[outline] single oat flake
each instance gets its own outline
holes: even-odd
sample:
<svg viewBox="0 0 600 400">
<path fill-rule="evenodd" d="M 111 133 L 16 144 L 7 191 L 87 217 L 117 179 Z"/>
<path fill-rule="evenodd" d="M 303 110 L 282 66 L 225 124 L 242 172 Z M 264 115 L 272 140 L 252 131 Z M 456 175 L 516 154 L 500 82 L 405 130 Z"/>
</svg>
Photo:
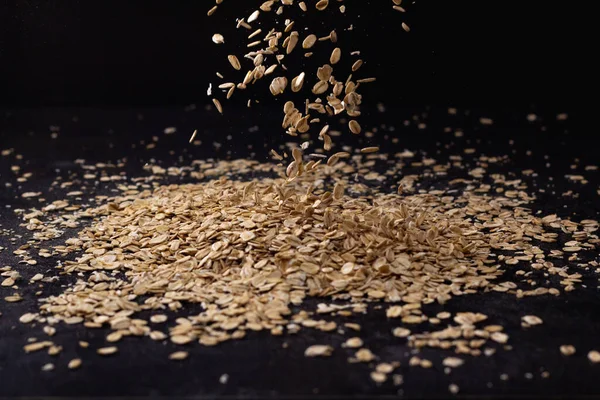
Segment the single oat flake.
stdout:
<svg viewBox="0 0 600 400">
<path fill-rule="evenodd" d="M 326 357 L 331 355 L 333 351 L 333 347 L 332 347 L 328 345 L 312 345 L 307 348 L 303 354 L 307 357 L 317 357 L 322 356 Z"/>
</svg>

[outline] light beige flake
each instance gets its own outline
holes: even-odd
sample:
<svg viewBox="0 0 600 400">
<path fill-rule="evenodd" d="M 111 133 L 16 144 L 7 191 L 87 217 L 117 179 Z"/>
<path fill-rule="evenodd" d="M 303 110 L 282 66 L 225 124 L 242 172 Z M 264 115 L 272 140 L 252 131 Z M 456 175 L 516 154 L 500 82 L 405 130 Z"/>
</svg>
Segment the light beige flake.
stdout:
<svg viewBox="0 0 600 400">
<path fill-rule="evenodd" d="M 118 348 L 114 346 L 109 346 L 111 347 L 105 347 L 97 349 L 97 354 L 102 355 L 110 355 L 114 354 L 118 352 Z"/>
<path fill-rule="evenodd" d="M 62 350 L 62 348 L 63 347 L 54 345 L 48 348 L 48 355 L 53 356 L 58 355 Z"/>
<path fill-rule="evenodd" d="M 122 337 L 122 333 L 120 331 L 116 331 L 107 335 L 106 340 L 111 343 L 120 341 Z"/>
<path fill-rule="evenodd" d="M 300 91 L 304 83 L 305 73 L 303 72 L 299 74 L 299 75 L 292 79 L 291 86 L 292 91 L 294 92 L 298 92 Z"/>
<path fill-rule="evenodd" d="M 4 300 L 7 302 L 12 303 L 19 302 L 23 300 L 23 299 L 18 293 L 13 295 L 4 297 Z"/>
<path fill-rule="evenodd" d="M 277 77 L 272 80 L 272 81 L 269 87 L 270 91 L 271 91 L 272 95 L 276 96 L 282 94 L 285 90 L 287 86 L 288 82 L 287 78 L 283 77 Z"/>
<path fill-rule="evenodd" d="M 352 134 L 360 134 L 362 130 L 362 129 L 359 123 L 355 120 L 350 120 L 349 123 L 349 128 Z"/>
<path fill-rule="evenodd" d="M 299 34 L 296 30 L 290 34 L 286 49 L 286 53 L 289 54 L 294 50 L 299 40 Z"/>
<path fill-rule="evenodd" d="M 345 347 L 352 348 L 359 348 L 363 345 L 363 341 L 361 338 L 357 337 L 353 337 L 346 340 L 346 341 L 344 344 Z"/>
<path fill-rule="evenodd" d="M 68 369 L 78 369 L 82 364 L 82 360 L 78 358 L 76 358 L 71 360 L 70 360 L 67 366 L 68 366 Z"/>
<path fill-rule="evenodd" d="M 406 337 L 410 336 L 411 332 L 409 329 L 401 327 L 397 327 L 392 330 L 393 335 L 397 337 Z"/>
<path fill-rule="evenodd" d="M 54 364 L 50 363 L 46 363 L 48 364 L 44 364 L 41 369 L 42 369 L 42 371 L 46 372 L 54 370 L 55 368 Z"/>
<path fill-rule="evenodd" d="M 1 286 L 5 287 L 9 287 L 15 285 L 15 281 L 13 278 L 9 277 L 5 279 L 4 279 L 0 285 Z"/>
<path fill-rule="evenodd" d="M 257 20 L 260 14 L 260 12 L 259 10 L 256 10 L 248 17 L 247 22 L 250 23 L 251 23 Z"/>
<path fill-rule="evenodd" d="M 600 352 L 596 351 L 597 350 L 593 350 L 588 353 L 588 359 L 593 363 L 600 363 Z"/>
<path fill-rule="evenodd" d="M 402 307 L 398 305 L 396 305 L 389 307 L 386 311 L 386 316 L 389 318 L 397 318 L 401 316 L 402 312 Z"/>
<path fill-rule="evenodd" d="M 570 356 L 576 353 L 576 348 L 572 345 L 561 345 L 559 349 L 560 349 L 561 354 L 562 354 L 565 356 Z"/>
<path fill-rule="evenodd" d="M 318 95 L 322 94 L 326 92 L 329 86 L 327 82 L 325 81 L 319 81 L 313 86 L 312 90 L 313 94 Z"/>
<path fill-rule="evenodd" d="M 196 137 L 198 131 L 196 130 L 194 130 L 189 140 L 189 143 L 193 143 Z"/>
<path fill-rule="evenodd" d="M 338 63 L 340 61 L 341 57 L 341 49 L 338 47 L 336 47 L 332 52 L 330 58 L 330 64 L 334 65 Z"/>
<path fill-rule="evenodd" d="M 158 341 L 163 340 L 167 338 L 167 336 L 164 332 L 158 331 L 151 331 L 149 335 L 149 337 L 153 340 Z"/>
<path fill-rule="evenodd" d="M 171 342 L 175 344 L 182 345 L 190 343 L 193 339 L 192 337 L 185 335 L 174 335 L 170 337 L 171 341 Z"/>
<path fill-rule="evenodd" d="M 464 364 L 464 360 L 460 358 L 454 357 L 448 357 L 443 360 L 443 364 L 444 366 L 454 368 L 462 366 Z"/>
<path fill-rule="evenodd" d="M 185 351 L 177 351 L 170 354 L 169 357 L 170 360 L 183 360 L 187 358 L 189 354 L 189 353 Z"/>
<path fill-rule="evenodd" d="M 27 353 L 35 352 L 51 346 L 53 345 L 53 342 L 49 341 L 39 341 L 41 342 L 36 342 L 28 344 L 24 346 L 24 351 Z"/>
<path fill-rule="evenodd" d="M 239 70 L 241 70 L 241 65 L 239 59 L 234 55 L 228 55 L 228 60 L 234 69 Z"/>
<path fill-rule="evenodd" d="M 368 296 L 377 299 L 381 299 L 385 297 L 386 295 L 387 294 L 383 291 L 379 290 L 369 290 L 367 293 Z"/>
<path fill-rule="evenodd" d="M 355 266 L 355 264 L 351 262 L 348 262 L 344 264 L 340 270 L 341 273 L 345 275 L 351 274 L 354 270 Z"/>
<path fill-rule="evenodd" d="M 219 100 L 215 98 L 213 98 L 212 101 L 215 106 L 220 114 L 223 114 L 223 109 L 221 104 Z"/>
<path fill-rule="evenodd" d="M 359 350 L 358 350 L 355 355 L 356 359 L 360 362 L 369 362 L 375 360 L 375 356 L 369 349 L 363 348 Z"/>
<path fill-rule="evenodd" d="M 304 39 L 302 43 L 302 47 L 305 49 L 309 49 L 313 47 L 317 40 L 317 39 L 316 35 L 312 34 L 310 34 Z"/>
<path fill-rule="evenodd" d="M 222 44 L 224 43 L 224 39 L 223 35 L 217 33 L 212 36 L 212 41 L 216 44 Z"/>
<path fill-rule="evenodd" d="M 364 154 L 374 153 L 378 151 L 379 151 L 379 147 L 366 147 L 359 150 Z"/>
<path fill-rule="evenodd" d="M 162 323 L 166 322 L 168 318 L 166 315 L 162 314 L 155 314 L 150 317 L 150 322 L 158 324 L 158 323 Z"/>
<path fill-rule="evenodd" d="M 381 363 L 376 366 L 376 371 L 381 373 L 388 374 L 394 371 L 394 367 L 392 364 L 388 363 Z"/>
<path fill-rule="evenodd" d="M 331 355 L 333 351 L 333 347 L 332 347 L 328 345 L 312 345 L 307 348 L 304 353 L 305 356 L 308 357 L 330 356 Z"/>
<path fill-rule="evenodd" d="M 23 314 L 19 319 L 20 322 L 26 324 L 33 322 L 37 317 L 37 314 L 31 313 L 25 313 L 27 314 Z"/>
<path fill-rule="evenodd" d="M 494 341 L 499 343 L 504 344 L 508 341 L 508 335 L 502 332 L 493 332 L 490 336 L 490 338 Z"/>
<path fill-rule="evenodd" d="M 532 315 L 526 315 L 522 317 L 522 324 L 524 327 L 531 326 L 539 325 L 543 323 L 542 319 L 536 316 Z"/>
<path fill-rule="evenodd" d="M 316 4 L 316 9 L 320 11 L 321 11 L 325 10 L 328 6 L 329 4 L 329 0 L 319 0 Z"/>
<path fill-rule="evenodd" d="M 371 378 L 374 382 L 381 383 L 385 382 L 387 379 L 387 375 L 384 373 L 376 371 L 374 371 L 370 373 Z"/>
<path fill-rule="evenodd" d="M 65 318 L 64 321 L 67 324 L 72 325 L 79 324 L 83 322 L 83 318 L 79 316 L 73 316 L 71 317 Z"/>
<path fill-rule="evenodd" d="M 56 333 L 56 329 L 54 327 L 50 326 L 44 326 L 43 328 L 44 334 L 45 332 L 48 336 L 52 336 Z"/>
<path fill-rule="evenodd" d="M 339 182 L 335 184 L 333 191 L 333 197 L 335 200 L 339 200 L 343 198 L 344 194 L 344 185 L 341 183 Z"/>
<path fill-rule="evenodd" d="M 354 72 L 358 71 L 363 64 L 363 60 L 359 59 L 360 60 L 355 61 L 353 65 L 352 66 L 352 71 Z"/>
</svg>

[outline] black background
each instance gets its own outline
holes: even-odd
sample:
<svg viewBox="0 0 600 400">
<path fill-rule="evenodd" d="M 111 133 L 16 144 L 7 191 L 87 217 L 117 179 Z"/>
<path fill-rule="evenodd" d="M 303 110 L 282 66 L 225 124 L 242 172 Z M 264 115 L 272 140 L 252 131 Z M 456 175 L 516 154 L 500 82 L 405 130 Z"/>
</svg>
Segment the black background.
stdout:
<svg viewBox="0 0 600 400">
<path fill-rule="evenodd" d="M 441 105 L 510 107 L 528 105 L 570 107 L 590 90 L 580 84 L 584 60 L 593 51 L 584 18 L 592 10 L 582 2 L 557 3 L 535 0 L 515 2 L 419 0 L 403 2 L 408 13 L 402 14 L 391 10 L 391 0 L 346 0 L 347 15 L 341 16 L 334 1 L 328 14 L 313 12 L 302 20 L 313 32 L 336 26 L 339 33 L 352 22 L 356 26 L 351 39 L 354 47 L 361 50 L 367 63 L 365 70 L 377 76 L 379 80 L 375 89 L 377 100 L 400 105 Z M 211 19 L 205 15 L 213 2 L 190 0 L 171 1 L 161 0 L 96 1 L 62 0 L 2 0 L 0 6 L 0 62 L 0 104 L 6 106 L 108 106 L 184 104 L 209 101 L 204 92 L 218 67 L 226 61 L 227 52 L 211 43 L 211 35 L 218 31 L 228 37 L 235 34 L 235 18 L 248 16 L 262 1 L 228 0 Z M 413 29 L 406 35 L 399 26 L 405 20 Z M 245 44 L 238 44 L 237 55 Z"/>
</svg>

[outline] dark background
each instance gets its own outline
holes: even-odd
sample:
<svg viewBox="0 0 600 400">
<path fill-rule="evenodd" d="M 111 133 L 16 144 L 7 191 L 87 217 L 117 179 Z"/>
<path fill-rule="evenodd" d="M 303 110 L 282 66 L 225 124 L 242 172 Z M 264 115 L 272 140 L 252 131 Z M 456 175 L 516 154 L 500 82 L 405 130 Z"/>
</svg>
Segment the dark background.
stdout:
<svg viewBox="0 0 600 400">
<path fill-rule="evenodd" d="M 365 70 L 375 74 L 379 80 L 375 89 L 377 100 L 400 105 L 512 107 L 532 104 L 571 108 L 589 90 L 579 84 L 585 63 L 583 57 L 593 49 L 586 46 L 592 36 L 583 33 L 590 27 L 582 19 L 592 11 L 582 2 L 556 3 L 537 0 L 514 2 L 418 0 L 404 2 L 406 15 L 393 11 L 389 0 L 346 0 L 347 11 L 344 17 L 337 10 L 338 3 L 332 2 L 328 16 L 313 11 L 307 18 L 311 30 L 323 31 L 330 26 L 346 27 L 352 22 L 356 29 L 352 34 L 352 42 L 368 63 Z M 262 1 L 228 0 L 211 19 L 205 13 L 215 2 L 190 0 L 171 1 L 161 0 L 96 1 L 62 0 L 1 0 L 0 9 L 0 106 L 94 106 L 169 105 L 209 101 L 205 94 L 209 80 L 215 81 L 214 73 L 226 60 L 227 52 L 211 43 L 211 35 L 218 31 L 227 37 L 235 34 L 235 18 L 248 16 Z M 405 20 L 413 29 L 406 35 L 399 26 Z M 351 39 L 340 38 L 346 45 Z"/>
</svg>

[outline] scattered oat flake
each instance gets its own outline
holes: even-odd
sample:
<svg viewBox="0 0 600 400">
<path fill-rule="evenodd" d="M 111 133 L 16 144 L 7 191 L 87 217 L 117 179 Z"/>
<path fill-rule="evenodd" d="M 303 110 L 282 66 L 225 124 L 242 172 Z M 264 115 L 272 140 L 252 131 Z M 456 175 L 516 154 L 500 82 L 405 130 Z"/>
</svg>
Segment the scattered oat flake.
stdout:
<svg viewBox="0 0 600 400">
<path fill-rule="evenodd" d="M 464 360 L 460 358 L 454 357 L 448 357 L 443 360 L 443 365 L 447 367 L 450 367 L 455 368 L 460 366 L 464 364 Z"/>
<path fill-rule="evenodd" d="M 449 385 L 448 390 L 453 394 L 457 394 L 459 391 L 460 390 L 459 386 L 453 383 Z"/>
<path fill-rule="evenodd" d="M 346 340 L 345 344 L 344 342 L 345 347 L 352 348 L 358 348 L 362 346 L 363 345 L 363 341 L 361 338 L 357 337 L 353 337 Z"/>
<path fill-rule="evenodd" d="M 62 351 L 62 347 L 60 346 L 56 346 L 54 345 L 48 348 L 48 355 L 49 355 L 53 356 L 58 354 Z"/>
<path fill-rule="evenodd" d="M 101 355 L 110 355 L 114 354 L 118 352 L 118 348 L 114 346 L 109 346 L 111 347 L 105 347 L 97 349 L 97 353 Z"/>
<path fill-rule="evenodd" d="M 408 337 L 411 333 L 411 331 L 409 329 L 401 327 L 397 327 L 392 330 L 393 335 L 397 337 Z"/>
<path fill-rule="evenodd" d="M 166 322 L 168 318 L 166 315 L 162 314 L 155 314 L 150 317 L 150 322 L 155 323 L 162 323 Z"/>
<path fill-rule="evenodd" d="M 369 349 L 363 348 L 359 350 L 358 350 L 355 355 L 356 359 L 361 362 L 369 362 L 375 359 L 375 356 Z"/>
<path fill-rule="evenodd" d="M 382 373 L 387 374 L 391 373 L 394 369 L 394 367 L 392 364 L 388 363 L 381 363 L 376 366 L 376 371 Z"/>
<path fill-rule="evenodd" d="M 359 150 L 364 154 L 373 153 L 379 151 L 379 147 L 366 147 Z"/>
<path fill-rule="evenodd" d="M 212 41 L 216 44 L 223 44 L 225 41 L 223 35 L 217 33 L 212 36 Z"/>
<path fill-rule="evenodd" d="M 198 131 L 196 130 L 194 130 L 189 140 L 189 143 L 193 143 L 193 142 L 195 139 Z"/>
<path fill-rule="evenodd" d="M 402 311 L 402 307 L 397 305 L 396 305 L 389 307 L 386 311 L 386 316 L 389 318 L 397 318 L 401 315 Z"/>
<path fill-rule="evenodd" d="M 333 347 L 332 347 L 328 345 L 312 345 L 307 348 L 303 354 L 307 357 L 317 357 L 322 356 L 326 357 L 331 355 L 333 351 Z"/>
<path fill-rule="evenodd" d="M 44 364 L 41 369 L 42 369 L 42 371 L 46 372 L 54 370 L 55 367 L 54 364 L 50 363 L 46 363 L 48 364 Z"/>
<path fill-rule="evenodd" d="M 508 340 L 508 335 L 502 332 L 493 332 L 490 336 L 491 339 L 496 342 L 503 344 L 507 342 Z"/>
<path fill-rule="evenodd" d="M 53 342 L 49 341 L 39 341 L 41 342 L 36 342 L 25 345 L 24 348 L 25 352 L 28 353 L 35 352 L 51 346 L 53 345 Z"/>
<path fill-rule="evenodd" d="M 169 359 L 174 360 L 183 360 L 187 358 L 189 354 L 185 351 L 177 351 L 173 353 L 172 352 L 169 356 Z"/>
<path fill-rule="evenodd" d="M 543 323 L 542 319 L 536 316 L 532 315 L 526 315 L 522 317 L 522 323 L 526 325 L 531 326 L 539 325 Z"/>
<path fill-rule="evenodd" d="M 576 350 L 576 348 L 572 345 L 561 345 L 560 347 L 560 351 L 562 355 L 569 356 L 575 354 Z"/>
<path fill-rule="evenodd" d="M 14 279 L 9 277 L 9 278 L 4 279 L 0 285 L 0 286 L 9 287 L 15 285 L 15 281 Z"/>
<path fill-rule="evenodd" d="M 374 371 L 370 373 L 371 378 L 374 382 L 381 383 L 385 382 L 387 379 L 387 375 L 384 373 L 376 371 Z"/>
<path fill-rule="evenodd" d="M 588 353 L 588 359 L 593 363 L 600 363 L 600 352 L 596 351 L 597 350 L 593 350 Z"/>
</svg>

